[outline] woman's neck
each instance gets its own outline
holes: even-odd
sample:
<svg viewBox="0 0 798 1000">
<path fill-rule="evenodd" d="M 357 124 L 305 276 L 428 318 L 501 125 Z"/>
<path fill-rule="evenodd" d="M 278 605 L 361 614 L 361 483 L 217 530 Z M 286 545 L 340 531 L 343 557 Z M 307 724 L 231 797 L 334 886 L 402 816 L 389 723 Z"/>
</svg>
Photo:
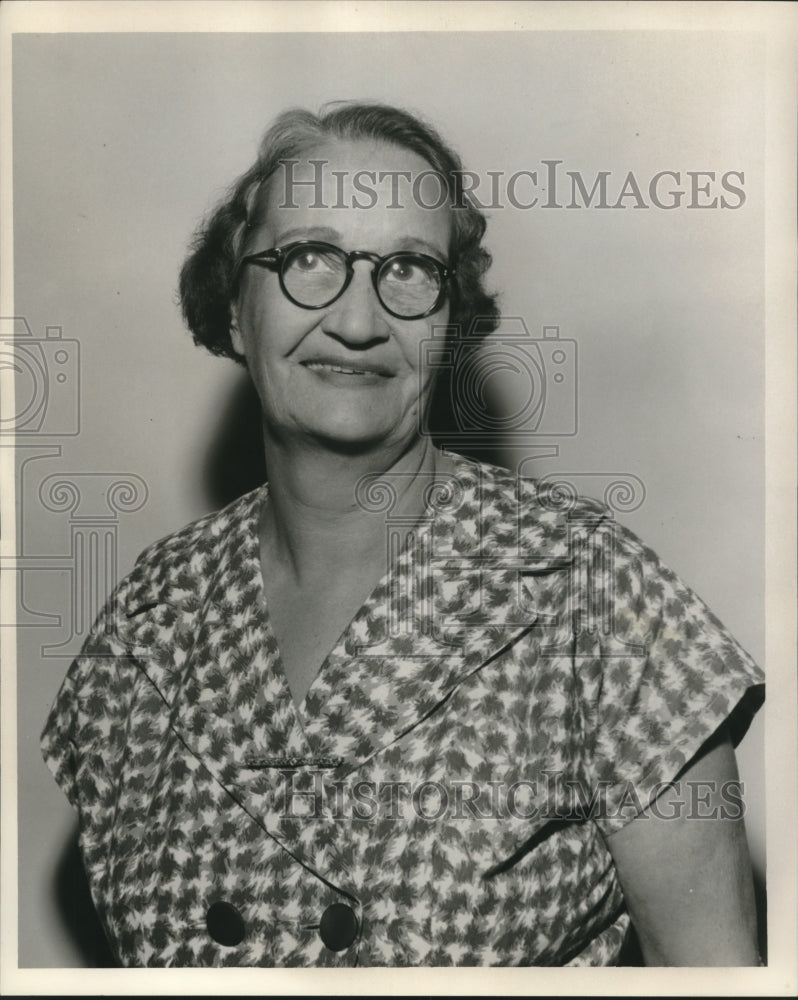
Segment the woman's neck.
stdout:
<svg viewBox="0 0 798 1000">
<path fill-rule="evenodd" d="M 265 506 L 261 534 L 261 549 L 270 562 L 276 560 L 299 581 L 316 573 L 319 566 L 337 565 L 342 572 L 385 555 L 387 517 L 399 519 L 409 527 L 424 514 L 426 490 L 433 476 L 451 474 L 454 470 L 453 460 L 436 449 L 430 438 L 419 438 L 409 447 L 350 454 L 336 452 L 312 442 L 286 444 L 271 438 L 266 428 L 264 435 L 269 485 L 269 503 Z M 375 483 L 370 496 L 363 481 L 366 476 L 380 477 L 388 492 L 380 492 L 382 487 Z M 378 500 L 389 496 L 392 502 L 383 506 Z"/>
</svg>

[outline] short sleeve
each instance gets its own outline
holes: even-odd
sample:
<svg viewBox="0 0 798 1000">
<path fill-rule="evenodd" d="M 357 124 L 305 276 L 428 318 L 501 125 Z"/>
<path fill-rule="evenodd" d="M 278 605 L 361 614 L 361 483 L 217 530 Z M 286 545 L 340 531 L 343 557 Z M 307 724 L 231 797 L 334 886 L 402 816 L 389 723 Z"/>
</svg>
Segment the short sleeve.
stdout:
<svg viewBox="0 0 798 1000">
<path fill-rule="evenodd" d="M 106 734 L 102 733 L 104 714 L 99 708 L 107 703 L 110 677 L 116 673 L 119 661 L 127 651 L 117 636 L 116 626 L 121 585 L 113 593 L 99 615 L 85 642 L 79 655 L 70 666 L 53 704 L 41 734 L 40 747 L 44 761 L 72 805 L 77 809 L 90 795 L 90 790 L 81 774 L 92 755 L 102 756 Z"/>
<path fill-rule="evenodd" d="M 600 792 L 602 808 L 596 822 L 607 835 L 624 825 L 654 800 L 724 722 L 736 747 L 764 699 L 764 673 L 702 600 L 627 528 L 614 524 L 609 597 L 611 635 L 604 638 L 594 686 L 592 780 Z"/>
<path fill-rule="evenodd" d="M 40 746 L 44 761 L 62 790 L 72 805 L 77 808 L 78 802 L 76 779 L 77 766 L 75 754 L 76 742 L 77 714 L 75 710 L 80 672 L 79 659 L 72 664 L 62 684 L 55 701 L 51 709 L 41 735 Z"/>
</svg>

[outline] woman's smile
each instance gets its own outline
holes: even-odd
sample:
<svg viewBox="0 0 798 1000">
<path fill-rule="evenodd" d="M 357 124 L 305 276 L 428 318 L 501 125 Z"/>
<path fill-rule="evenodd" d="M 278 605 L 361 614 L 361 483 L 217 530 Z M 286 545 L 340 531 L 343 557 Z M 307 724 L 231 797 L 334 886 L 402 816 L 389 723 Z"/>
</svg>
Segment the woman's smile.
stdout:
<svg viewBox="0 0 798 1000">
<path fill-rule="evenodd" d="M 384 384 L 387 380 L 393 378 L 394 374 L 383 365 L 363 360 L 351 361 L 328 358 L 315 358 L 307 360 L 303 360 L 300 364 L 324 382 L 349 388 L 367 387 Z"/>
</svg>

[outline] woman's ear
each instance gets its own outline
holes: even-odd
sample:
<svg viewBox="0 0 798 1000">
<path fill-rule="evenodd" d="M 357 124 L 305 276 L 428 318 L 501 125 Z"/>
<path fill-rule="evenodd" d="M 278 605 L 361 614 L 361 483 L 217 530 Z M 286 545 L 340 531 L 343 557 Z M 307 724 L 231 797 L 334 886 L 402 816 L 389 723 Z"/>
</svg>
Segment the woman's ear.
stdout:
<svg viewBox="0 0 798 1000">
<path fill-rule="evenodd" d="M 238 323 L 237 308 L 234 302 L 230 308 L 230 336 L 233 347 L 236 353 L 241 357 L 245 357 L 244 340 Z"/>
</svg>

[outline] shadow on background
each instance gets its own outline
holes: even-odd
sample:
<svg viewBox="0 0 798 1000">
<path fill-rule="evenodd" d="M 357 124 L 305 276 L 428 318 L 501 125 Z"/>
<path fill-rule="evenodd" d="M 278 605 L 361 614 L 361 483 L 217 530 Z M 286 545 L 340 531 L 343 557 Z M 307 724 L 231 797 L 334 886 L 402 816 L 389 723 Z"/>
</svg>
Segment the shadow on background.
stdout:
<svg viewBox="0 0 798 1000">
<path fill-rule="evenodd" d="M 758 923 L 758 934 L 759 952 L 764 964 L 767 964 L 767 894 L 765 873 L 754 868 L 754 889 Z"/>
<path fill-rule="evenodd" d="M 255 389 L 247 373 L 242 370 L 241 376 L 234 388 L 226 409 L 221 416 L 217 435 L 210 445 L 203 472 L 203 484 L 210 508 L 219 509 L 263 483 L 267 479 L 263 450 L 260 403 Z"/>
<path fill-rule="evenodd" d="M 501 435 L 486 434 L 481 443 L 466 444 L 463 439 L 462 416 L 458 417 L 453 407 L 453 401 L 456 397 L 454 389 L 452 372 L 448 369 L 442 369 L 438 374 L 435 386 L 431 397 L 428 418 L 429 432 L 437 444 L 475 460 L 504 466 Z M 479 398 L 479 409 L 483 417 L 483 427 L 493 427 L 497 418 L 503 418 L 504 414 L 497 410 L 494 399 L 489 395 Z"/>
<path fill-rule="evenodd" d="M 117 966 L 107 941 L 92 900 L 78 845 L 77 826 L 66 844 L 56 867 L 54 892 L 59 915 L 75 949 L 81 959 L 81 966 L 91 968 L 111 968 Z"/>
</svg>

